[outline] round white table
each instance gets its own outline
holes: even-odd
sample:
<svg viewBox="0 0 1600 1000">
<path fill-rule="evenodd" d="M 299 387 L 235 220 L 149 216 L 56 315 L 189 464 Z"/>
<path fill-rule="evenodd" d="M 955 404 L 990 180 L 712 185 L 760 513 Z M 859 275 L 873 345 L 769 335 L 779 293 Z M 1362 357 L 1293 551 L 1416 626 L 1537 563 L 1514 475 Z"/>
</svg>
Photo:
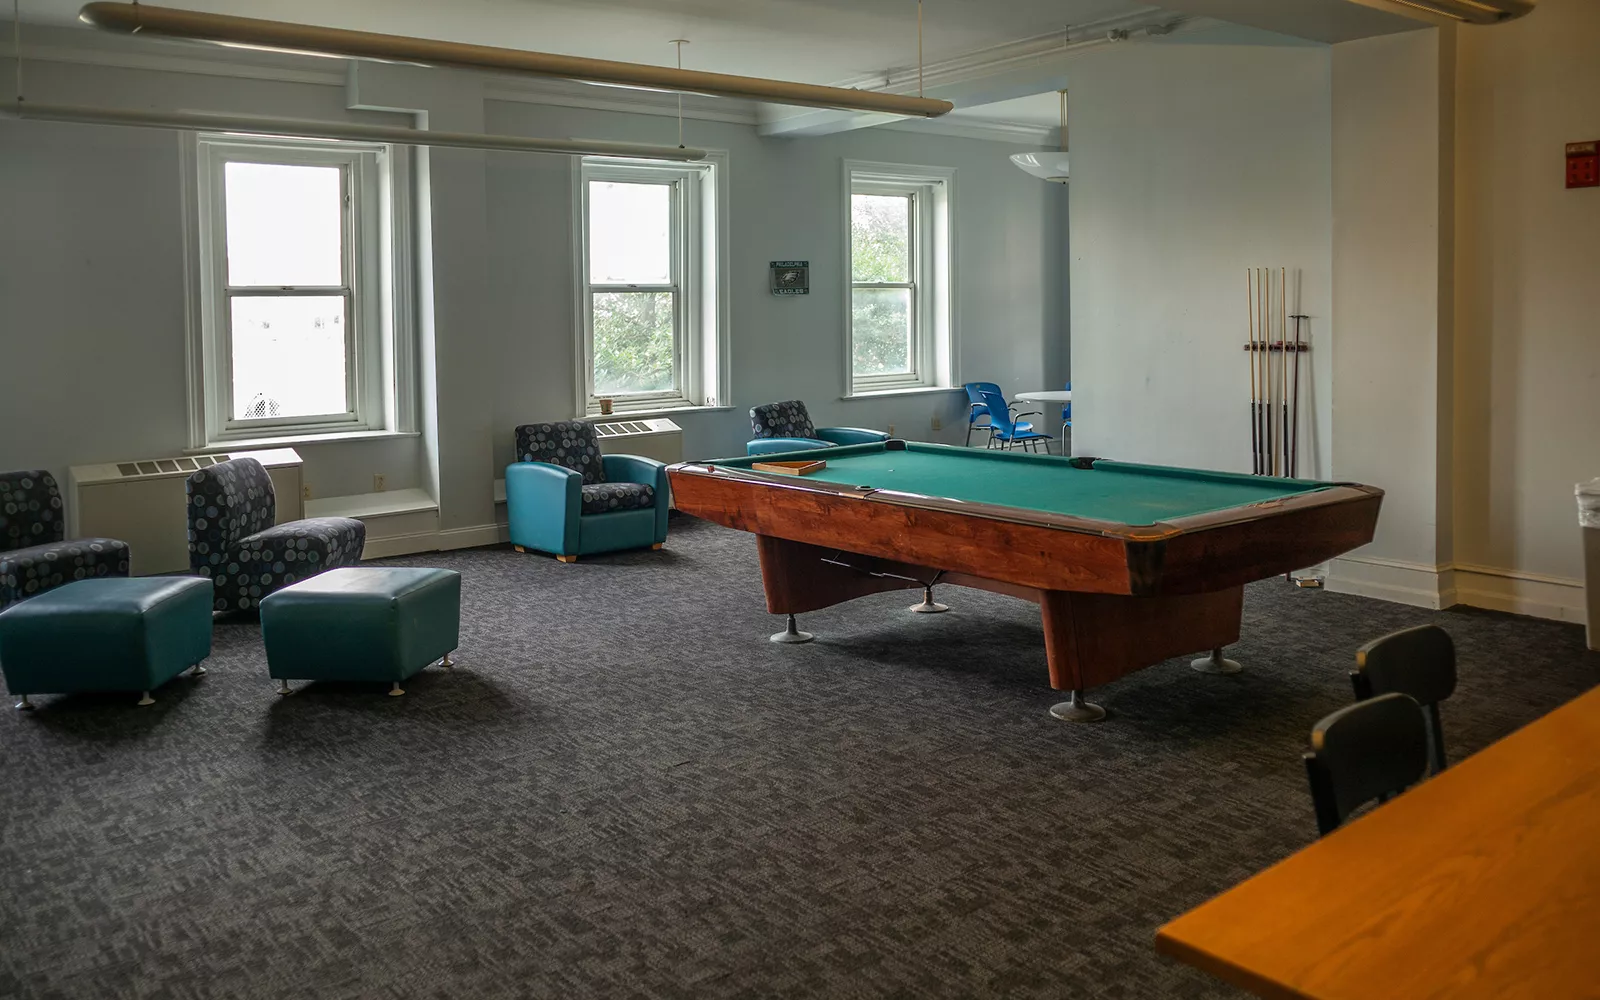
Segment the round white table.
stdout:
<svg viewBox="0 0 1600 1000">
<path fill-rule="evenodd" d="M 1013 393 L 1014 400 L 1047 404 L 1058 404 L 1070 403 L 1072 398 L 1072 390 L 1038 390 Z M 1062 454 L 1067 454 L 1066 437 L 1068 429 L 1064 423 L 1062 430 L 1062 436 L 1060 444 Z"/>
</svg>

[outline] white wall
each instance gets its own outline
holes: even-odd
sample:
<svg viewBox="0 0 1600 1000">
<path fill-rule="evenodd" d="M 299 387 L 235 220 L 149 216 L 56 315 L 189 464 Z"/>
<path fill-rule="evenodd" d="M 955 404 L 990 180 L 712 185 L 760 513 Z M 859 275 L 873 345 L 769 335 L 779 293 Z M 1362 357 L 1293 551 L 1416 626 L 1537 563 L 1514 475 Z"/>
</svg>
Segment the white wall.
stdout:
<svg viewBox="0 0 1600 1000">
<path fill-rule="evenodd" d="M 179 140 L 175 132 L 0 120 L 0 359 L 0 468 L 47 467 L 64 477 L 66 465 L 173 454 L 187 447 L 184 235 Z M 196 88 L 204 86 L 206 106 L 240 106 L 297 117 L 345 116 L 337 88 L 41 64 L 28 68 L 29 92 L 37 99 L 71 103 L 144 103 L 156 107 L 193 107 Z M 305 446 L 308 474 L 319 495 L 370 491 L 372 472 L 386 472 L 391 489 L 416 485 L 418 452 L 414 438 L 393 441 Z"/>
<path fill-rule="evenodd" d="M 1447 292 L 1454 269 L 1450 239 L 1451 33 L 1429 29 L 1333 45 L 1333 250 L 1336 332 L 1333 391 L 1334 475 L 1383 487 L 1386 493 L 1374 543 L 1336 564 L 1330 586 L 1435 606 L 1451 603 L 1439 570 L 1451 562 L 1449 447 L 1451 307 Z"/>
<path fill-rule="evenodd" d="M 1055 385 L 1065 377 L 1061 188 L 1025 176 L 1005 159 L 1017 145 L 880 128 L 817 139 L 761 139 L 750 125 L 689 121 L 689 141 L 730 151 L 732 246 L 732 408 L 682 416 L 689 456 L 742 453 L 750 405 L 781 398 L 806 398 L 818 423 L 894 427 L 904 437 L 960 441 L 966 407 L 959 393 L 846 401 L 842 392 L 841 160 L 851 158 L 956 167 L 959 377 L 995 380 L 1010 390 Z M 47 467 L 176 453 L 186 446 L 184 268 L 179 143 L 172 133 L 0 120 L 0 358 L 0 468 Z M 511 427 L 522 421 L 571 417 L 574 337 L 568 158 L 436 149 L 426 158 L 431 198 L 424 220 L 433 240 L 425 373 L 438 387 L 424 435 L 387 441 L 303 446 L 307 479 L 318 496 L 366 492 L 376 471 L 387 473 L 390 489 L 438 483 L 442 529 L 466 533 L 492 522 L 491 484 L 511 455 Z M 345 111 L 345 81 L 297 71 L 294 82 L 56 63 L 30 63 L 28 93 L 37 101 L 218 110 L 312 118 L 396 121 L 394 115 Z M 386 76 L 385 95 L 352 86 L 363 106 L 424 107 L 436 128 L 666 141 L 677 125 L 661 117 L 483 99 L 486 78 L 442 70 Z M 768 259 L 810 259 L 813 293 L 803 298 L 773 298 L 766 289 Z"/>
<path fill-rule="evenodd" d="M 1127 459 L 1249 472 L 1251 467 L 1246 271 L 1251 266 L 1284 266 L 1303 275 L 1298 299 L 1291 291 L 1290 310 L 1310 314 L 1311 354 L 1302 375 L 1302 477 L 1326 476 L 1329 469 L 1330 292 L 1330 126 L 1328 49 L 1257 35 L 1254 44 L 1227 44 L 1221 36 L 1196 35 L 1177 42 L 1107 47 L 1080 56 L 1071 64 L 1071 342 L 1074 389 L 1074 452 Z"/>
<path fill-rule="evenodd" d="M 1514 597 L 1535 613 L 1575 618 L 1583 598 L 1574 585 L 1583 572 L 1571 485 L 1600 474 L 1600 244 L 1600 189 L 1564 189 L 1563 149 L 1566 142 L 1600 138 L 1600 5 L 1587 0 L 1542 0 L 1534 14 L 1490 31 L 1459 31 L 1457 356 L 1456 361 L 1456 561 L 1493 571 L 1473 585 L 1481 591 L 1473 603 L 1495 604 Z"/>
</svg>

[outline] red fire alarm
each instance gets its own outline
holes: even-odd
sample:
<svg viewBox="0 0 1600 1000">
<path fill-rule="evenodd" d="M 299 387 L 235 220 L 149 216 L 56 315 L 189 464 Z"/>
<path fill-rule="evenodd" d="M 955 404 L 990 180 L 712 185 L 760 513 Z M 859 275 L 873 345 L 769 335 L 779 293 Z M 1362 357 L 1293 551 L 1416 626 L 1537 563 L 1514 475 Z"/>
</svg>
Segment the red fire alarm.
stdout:
<svg viewBox="0 0 1600 1000">
<path fill-rule="evenodd" d="M 1568 143 L 1566 147 L 1566 188 L 1600 187 L 1600 140 L 1592 141 Z"/>
</svg>

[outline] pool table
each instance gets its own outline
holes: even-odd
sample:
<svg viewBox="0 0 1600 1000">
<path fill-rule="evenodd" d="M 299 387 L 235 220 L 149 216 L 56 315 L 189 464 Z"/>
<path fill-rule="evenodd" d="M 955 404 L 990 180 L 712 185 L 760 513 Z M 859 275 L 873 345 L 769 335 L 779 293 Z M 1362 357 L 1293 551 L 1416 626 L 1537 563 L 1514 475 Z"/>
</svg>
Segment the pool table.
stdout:
<svg viewBox="0 0 1600 1000">
<path fill-rule="evenodd" d="M 671 465 L 667 473 L 678 510 L 756 535 L 768 609 L 789 616 L 788 641 L 803 641 L 792 616 L 877 592 L 914 588 L 925 591 L 922 611 L 944 610 L 931 599 L 935 583 L 975 587 L 1034 601 L 1041 609 L 1050 682 L 1073 695 L 1051 713 L 1068 721 L 1096 721 L 1105 712 L 1084 700 L 1084 690 L 1183 653 L 1212 651 L 1196 668 L 1227 673 L 1239 668 L 1220 654 L 1240 633 L 1244 584 L 1322 562 L 1372 540 L 1383 491 L 1354 483 L 1330 483 L 889 440 L 803 452 Z M 824 460 L 827 467 L 803 476 L 757 471 L 755 463 Z"/>
</svg>

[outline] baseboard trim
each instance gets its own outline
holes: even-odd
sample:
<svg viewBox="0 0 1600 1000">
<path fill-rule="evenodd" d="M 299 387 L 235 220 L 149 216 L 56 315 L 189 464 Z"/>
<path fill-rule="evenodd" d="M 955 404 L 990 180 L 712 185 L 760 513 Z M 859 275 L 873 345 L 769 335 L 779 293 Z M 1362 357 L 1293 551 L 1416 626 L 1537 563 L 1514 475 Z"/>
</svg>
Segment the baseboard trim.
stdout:
<svg viewBox="0 0 1600 1000">
<path fill-rule="evenodd" d="M 438 546 L 439 550 L 451 550 L 501 544 L 509 541 L 508 527 L 504 524 L 488 524 L 440 531 Z"/>
<path fill-rule="evenodd" d="M 1587 612 L 1584 581 L 1571 578 L 1468 564 L 1455 564 L 1458 601 L 1471 606 L 1581 624 L 1586 622 Z"/>
<path fill-rule="evenodd" d="M 1326 583 L 1327 590 L 1436 610 L 1448 607 L 1457 602 L 1453 567 L 1436 566 L 1370 556 L 1347 556 L 1336 559 L 1331 563 Z"/>
<path fill-rule="evenodd" d="M 1584 623 L 1587 616 L 1584 581 L 1564 577 L 1464 563 L 1434 566 L 1368 556 L 1338 558 L 1332 565 L 1327 582 L 1329 590 L 1439 610 L 1458 604 L 1561 621 Z"/>
<path fill-rule="evenodd" d="M 435 551 L 439 549 L 439 532 L 430 531 L 395 535 L 374 537 L 369 536 L 365 542 L 362 556 L 363 560 Z"/>
</svg>

